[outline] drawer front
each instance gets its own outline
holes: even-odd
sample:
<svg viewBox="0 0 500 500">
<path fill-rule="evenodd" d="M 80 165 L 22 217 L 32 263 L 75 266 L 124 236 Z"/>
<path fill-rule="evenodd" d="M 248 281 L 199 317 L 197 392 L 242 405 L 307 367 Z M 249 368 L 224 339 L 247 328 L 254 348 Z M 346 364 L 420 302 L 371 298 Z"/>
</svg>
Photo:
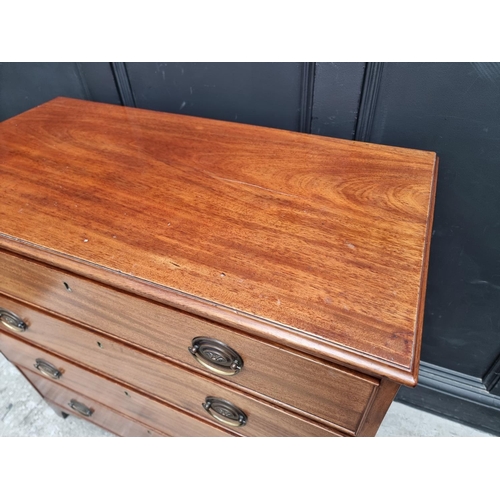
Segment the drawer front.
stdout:
<svg viewBox="0 0 500 500">
<path fill-rule="evenodd" d="M 10 254 L 0 252 L 0 266 L 2 270 L 2 281 L 0 287 L 4 292 L 113 335 L 132 343 L 190 366 L 209 375 L 224 379 L 229 384 L 241 386 L 279 401 L 290 407 L 335 423 L 342 427 L 352 430 L 356 428 L 378 385 L 378 380 L 351 371 L 250 337 L 236 331 L 147 300 L 136 297 Z M 230 376 L 213 375 L 211 370 L 201 365 L 188 351 L 195 337 L 205 337 L 222 342 L 238 353 L 243 361 L 243 367 L 236 375 Z M 31 323 L 30 329 L 38 331 L 38 318 L 21 306 L 10 306 Z"/>
<path fill-rule="evenodd" d="M 106 421 L 105 425 L 99 425 L 98 426 L 115 435 L 121 437 L 166 437 L 151 429 L 145 427 L 137 422 L 130 420 L 102 406 L 102 415 L 106 415 Z M 78 418 L 85 418 L 68 407 L 64 407 L 44 397 L 45 402 L 55 411 L 59 413 L 63 412 L 64 413 L 73 415 Z"/>
<path fill-rule="evenodd" d="M 164 435 L 156 430 L 130 419 L 91 399 L 76 392 L 66 388 L 28 370 L 20 368 L 21 372 L 33 385 L 45 399 L 59 407 L 63 412 L 70 413 L 80 418 L 83 418 L 119 436 L 128 437 L 159 437 Z M 89 416 L 87 410 L 92 413 Z"/>
<path fill-rule="evenodd" d="M 207 397 L 216 397 L 234 404 L 246 414 L 247 422 L 245 426 L 228 429 L 244 436 L 337 436 L 342 434 L 336 431 L 253 397 L 244 395 L 239 392 L 164 361 L 82 329 L 74 329 L 70 327 L 62 337 L 56 337 L 57 342 L 43 343 L 49 349 L 98 371 L 121 382 L 135 387 L 161 399 L 210 423 L 217 421 L 202 406 Z M 66 364 L 58 364 L 59 358 L 48 352 L 15 339 L 5 334 L 0 334 L 0 349 L 11 362 L 23 367 L 33 367 L 37 359 L 50 363 L 62 374 L 57 381 L 65 385 L 66 371 Z M 41 335 L 36 340 L 45 340 L 49 337 Z"/>
<path fill-rule="evenodd" d="M 22 344 L 17 343 L 13 346 L 6 347 L 9 358 L 20 367 L 27 377 L 31 379 L 26 373 L 26 369 L 32 373 L 36 359 L 42 359 L 59 368 L 63 376 L 56 382 L 69 389 L 105 405 L 134 420 L 138 421 L 167 435 L 178 437 L 224 437 L 238 434 L 201 421 L 185 413 L 180 412 L 162 403 L 136 391 L 105 378 L 99 376 L 92 372 L 51 354 L 47 355 L 44 351 Z M 9 344 L 9 338 L 4 344 Z"/>
</svg>

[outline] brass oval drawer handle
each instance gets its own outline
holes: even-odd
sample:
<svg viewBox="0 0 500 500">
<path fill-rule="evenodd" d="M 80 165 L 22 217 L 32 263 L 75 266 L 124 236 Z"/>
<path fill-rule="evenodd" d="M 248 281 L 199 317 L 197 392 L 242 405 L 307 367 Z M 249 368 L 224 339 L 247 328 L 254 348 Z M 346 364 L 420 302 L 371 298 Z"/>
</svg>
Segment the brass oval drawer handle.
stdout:
<svg viewBox="0 0 500 500">
<path fill-rule="evenodd" d="M 239 373 L 243 367 L 243 360 L 237 352 L 222 342 L 211 338 L 201 337 L 197 337 L 192 339 L 192 345 L 188 349 L 189 351 L 202 366 L 219 375 L 231 376 Z"/>
<path fill-rule="evenodd" d="M 72 409 L 79 413 L 83 416 L 87 417 L 91 417 L 94 412 L 94 410 L 81 403 L 74 399 L 71 399 L 71 400 L 68 404 Z"/>
<path fill-rule="evenodd" d="M 1 324 L 10 330 L 17 333 L 21 333 L 27 330 L 28 326 L 24 321 L 15 314 L 7 310 L 0 308 L 0 320 Z"/>
<path fill-rule="evenodd" d="M 240 427 L 246 425 L 248 419 L 245 413 L 233 404 L 227 401 L 217 398 L 211 397 L 207 397 L 202 405 L 205 410 L 216 420 L 226 425 L 234 427 Z"/>
<path fill-rule="evenodd" d="M 63 373 L 51 364 L 41 359 L 36 359 L 34 366 L 39 372 L 48 377 L 55 380 L 60 379 Z"/>
</svg>

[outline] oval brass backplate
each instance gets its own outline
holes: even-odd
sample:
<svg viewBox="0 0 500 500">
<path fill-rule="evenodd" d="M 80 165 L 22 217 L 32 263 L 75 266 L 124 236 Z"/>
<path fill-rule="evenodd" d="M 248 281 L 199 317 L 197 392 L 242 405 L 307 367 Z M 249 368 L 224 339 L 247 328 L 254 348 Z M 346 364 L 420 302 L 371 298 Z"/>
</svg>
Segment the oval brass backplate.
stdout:
<svg viewBox="0 0 500 500">
<path fill-rule="evenodd" d="M 188 349 L 189 351 L 201 365 L 216 374 L 226 376 L 232 376 L 238 374 L 243 367 L 243 359 L 235 350 L 222 342 L 215 339 L 204 337 L 197 337 L 192 339 L 192 344 Z"/>
<path fill-rule="evenodd" d="M 226 425 L 234 427 L 240 427 L 246 425 L 248 419 L 246 414 L 236 406 L 230 402 L 225 400 L 208 396 L 202 404 L 203 408 L 216 420 Z"/>
<path fill-rule="evenodd" d="M 36 359 L 34 366 L 38 371 L 49 378 L 56 380 L 62 377 L 62 372 L 53 365 L 41 359 Z"/>
<path fill-rule="evenodd" d="M 71 408 L 83 416 L 88 417 L 92 416 L 94 412 L 94 410 L 81 403 L 74 399 L 72 399 L 68 404 Z"/>
<path fill-rule="evenodd" d="M 21 333 L 27 330 L 28 326 L 24 321 L 15 314 L 7 310 L 0 308 L 0 323 L 7 328 L 12 331 L 16 333 Z"/>
</svg>

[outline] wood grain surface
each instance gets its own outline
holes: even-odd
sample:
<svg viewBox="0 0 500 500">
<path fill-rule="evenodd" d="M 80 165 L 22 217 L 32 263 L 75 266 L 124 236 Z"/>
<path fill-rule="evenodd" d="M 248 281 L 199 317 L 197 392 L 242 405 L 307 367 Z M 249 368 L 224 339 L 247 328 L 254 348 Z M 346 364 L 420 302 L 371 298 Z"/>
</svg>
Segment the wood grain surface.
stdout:
<svg viewBox="0 0 500 500">
<path fill-rule="evenodd" d="M 416 383 L 423 302 L 431 218 L 437 167 L 434 153 L 352 142 L 243 125 L 60 98 L 0 124 L 1 246 L 41 250 L 126 277 L 121 286 L 126 289 L 133 282 L 158 285 L 158 292 L 176 290 L 181 302 L 186 295 L 219 306 L 221 310 L 267 321 L 271 325 L 312 342 L 334 346 L 338 353 L 354 353 L 354 360 L 364 359 L 366 366 L 382 373 L 388 365 L 406 384 Z"/>
</svg>

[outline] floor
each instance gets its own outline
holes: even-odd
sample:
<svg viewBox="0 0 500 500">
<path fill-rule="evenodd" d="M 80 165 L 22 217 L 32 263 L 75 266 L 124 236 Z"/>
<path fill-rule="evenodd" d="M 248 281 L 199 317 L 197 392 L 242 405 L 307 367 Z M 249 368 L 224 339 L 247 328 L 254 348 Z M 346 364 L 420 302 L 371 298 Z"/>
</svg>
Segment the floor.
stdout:
<svg viewBox="0 0 500 500">
<path fill-rule="evenodd" d="M 56 415 L 52 409 L 46 405 L 38 394 L 17 370 L 0 353 L 0 436 L 40 436 L 75 437 L 79 436 L 96 437 L 112 436 L 89 422 L 71 416 L 63 419 Z M 391 406 L 378 432 L 377 437 L 469 436 L 477 437 L 490 435 L 452 421 L 394 402 Z"/>
</svg>

